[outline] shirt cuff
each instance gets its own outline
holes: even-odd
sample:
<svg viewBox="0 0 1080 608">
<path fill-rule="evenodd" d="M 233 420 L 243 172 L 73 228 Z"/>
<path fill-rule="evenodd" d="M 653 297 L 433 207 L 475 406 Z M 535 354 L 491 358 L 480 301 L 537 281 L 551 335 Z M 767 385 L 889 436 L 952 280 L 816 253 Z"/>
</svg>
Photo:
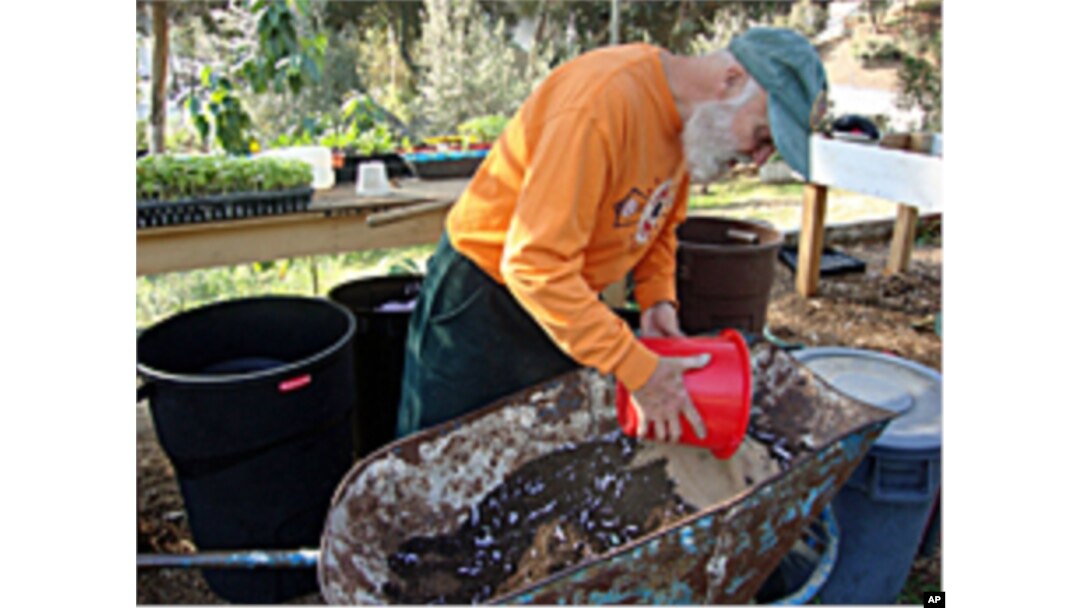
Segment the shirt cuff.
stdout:
<svg viewBox="0 0 1080 608">
<path fill-rule="evenodd" d="M 659 362 L 659 355 L 650 350 L 639 341 L 635 339 L 630 349 L 620 362 L 616 365 L 613 371 L 615 376 L 626 388 L 632 392 L 636 391 L 644 385 L 655 370 Z"/>
<path fill-rule="evenodd" d="M 635 297 L 641 311 L 647 310 L 660 301 L 670 301 L 678 308 L 674 284 L 673 281 L 662 281 L 661 284 L 638 285 L 635 291 Z"/>
</svg>

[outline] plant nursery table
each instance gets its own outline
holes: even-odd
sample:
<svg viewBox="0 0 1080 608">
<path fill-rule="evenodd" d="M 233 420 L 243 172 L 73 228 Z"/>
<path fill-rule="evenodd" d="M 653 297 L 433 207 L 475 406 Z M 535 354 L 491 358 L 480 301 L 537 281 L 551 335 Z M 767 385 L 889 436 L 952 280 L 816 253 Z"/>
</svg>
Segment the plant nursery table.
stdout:
<svg viewBox="0 0 1080 608">
<path fill-rule="evenodd" d="M 837 187 L 898 202 L 899 206 L 893 232 L 893 237 L 886 273 L 902 273 L 909 264 L 919 211 L 943 212 L 942 172 L 943 168 L 938 135 L 930 153 L 921 153 L 909 150 L 885 148 L 874 145 L 831 139 L 816 135 L 811 138 L 810 179 L 805 187 L 795 288 L 805 297 L 813 296 L 817 290 L 823 249 L 827 194 L 828 187 Z"/>
<path fill-rule="evenodd" d="M 443 228 L 446 213 L 468 183 L 467 179 L 408 180 L 385 196 L 357 196 L 353 184 L 343 184 L 330 189 L 316 192 L 307 212 L 255 218 L 137 229 L 137 276 L 298 256 L 327 254 L 437 242 Z"/>
</svg>

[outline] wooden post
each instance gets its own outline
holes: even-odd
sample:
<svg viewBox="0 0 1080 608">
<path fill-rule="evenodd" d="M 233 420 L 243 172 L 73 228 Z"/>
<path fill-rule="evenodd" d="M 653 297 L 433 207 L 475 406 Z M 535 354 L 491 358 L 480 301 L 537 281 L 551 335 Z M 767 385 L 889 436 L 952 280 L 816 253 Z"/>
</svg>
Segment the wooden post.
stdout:
<svg viewBox="0 0 1080 608">
<path fill-rule="evenodd" d="M 918 207 L 902 204 L 898 208 L 897 218 L 894 225 L 892 242 L 888 261 L 885 271 L 887 275 L 899 273 L 906 271 L 909 264 L 918 221 Z"/>
<path fill-rule="evenodd" d="M 827 186 L 808 183 L 804 188 L 804 197 L 802 215 L 802 223 L 799 240 L 798 263 L 796 285 L 798 292 L 805 297 L 813 296 L 816 292 L 819 278 L 821 258 L 824 245 L 824 227 L 827 198 Z"/>
<path fill-rule="evenodd" d="M 168 4 L 164 1 L 152 2 L 153 37 L 154 41 L 152 69 L 151 130 L 150 153 L 157 154 L 164 152 L 166 120 L 166 100 L 168 41 Z"/>
</svg>

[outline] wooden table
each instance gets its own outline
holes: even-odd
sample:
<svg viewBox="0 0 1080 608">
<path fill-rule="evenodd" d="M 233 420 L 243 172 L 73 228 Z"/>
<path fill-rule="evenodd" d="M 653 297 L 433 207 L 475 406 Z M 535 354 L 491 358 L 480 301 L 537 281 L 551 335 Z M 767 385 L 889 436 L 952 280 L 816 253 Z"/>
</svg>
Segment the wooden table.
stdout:
<svg viewBox="0 0 1080 608">
<path fill-rule="evenodd" d="M 940 156 L 879 147 L 874 145 L 835 140 L 816 135 L 811 138 L 811 176 L 805 187 L 796 278 L 796 287 L 801 295 L 809 297 L 817 292 L 823 246 L 828 187 L 834 187 L 896 201 L 899 205 L 886 273 L 904 272 L 909 264 L 919 211 L 943 211 L 942 175 L 944 162 Z"/>
<path fill-rule="evenodd" d="M 284 215 L 143 229 L 137 230 L 137 276 L 290 257 L 396 247 L 436 242 L 441 234 L 446 213 L 468 183 L 467 179 L 430 181 L 408 180 L 385 197 L 357 197 L 351 184 L 316 193 L 309 212 Z"/>
</svg>

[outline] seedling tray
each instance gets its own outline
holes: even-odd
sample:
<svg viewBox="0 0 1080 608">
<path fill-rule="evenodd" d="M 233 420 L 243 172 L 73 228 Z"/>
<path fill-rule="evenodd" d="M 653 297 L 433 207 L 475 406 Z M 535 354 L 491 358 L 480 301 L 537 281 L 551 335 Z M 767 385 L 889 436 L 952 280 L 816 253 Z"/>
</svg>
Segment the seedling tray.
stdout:
<svg viewBox="0 0 1080 608">
<path fill-rule="evenodd" d="M 488 153 L 487 148 L 478 150 L 435 152 L 421 152 L 405 154 L 404 157 L 414 168 L 420 179 L 439 179 L 471 177 L 483 161 Z"/>
<path fill-rule="evenodd" d="M 266 192 L 249 192 L 207 196 L 199 198 L 165 201 L 137 200 L 137 229 L 244 219 L 303 212 L 309 208 L 313 197 L 313 190 L 310 186 L 285 190 Z"/>
<path fill-rule="evenodd" d="M 820 276 L 828 276 L 865 272 L 865 262 L 829 247 L 825 247 L 822 254 L 820 266 Z M 780 259 L 788 268 L 794 271 L 797 267 L 798 251 L 796 247 L 786 246 L 781 248 L 779 253 Z"/>
</svg>

